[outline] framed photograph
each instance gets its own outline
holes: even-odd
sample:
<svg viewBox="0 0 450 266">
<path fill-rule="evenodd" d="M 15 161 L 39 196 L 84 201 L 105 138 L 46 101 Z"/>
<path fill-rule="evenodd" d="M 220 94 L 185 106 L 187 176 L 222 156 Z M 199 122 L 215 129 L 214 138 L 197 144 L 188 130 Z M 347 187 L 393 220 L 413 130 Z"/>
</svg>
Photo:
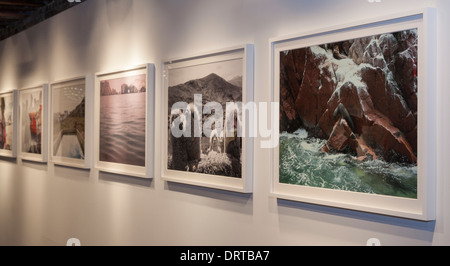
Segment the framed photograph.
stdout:
<svg viewBox="0 0 450 266">
<path fill-rule="evenodd" d="M 22 160 L 32 161 L 46 163 L 48 159 L 47 132 L 47 119 L 48 115 L 47 110 L 48 106 L 47 101 L 48 85 L 45 84 L 40 86 L 19 90 L 19 134 L 20 138 L 19 145 L 19 155 Z"/>
<path fill-rule="evenodd" d="M 0 93 L 0 156 L 4 157 L 15 158 L 17 154 L 17 115 L 16 101 L 17 95 L 17 91 L 12 91 L 14 92 Z"/>
<path fill-rule="evenodd" d="M 92 87 L 93 81 L 92 76 L 88 76 L 52 83 L 50 87 L 50 121 L 51 125 L 50 130 L 50 161 L 57 165 L 88 169 L 90 166 L 90 157 L 92 144 L 90 143 L 91 135 L 91 116 L 88 115 L 92 112 L 92 97 L 89 97 L 93 90 Z"/>
<path fill-rule="evenodd" d="M 436 131 L 435 116 L 435 39 L 435 17 L 433 8 L 413 12 L 409 12 L 334 28 L 315 31 L 304 34 L 271 40 L 271 52 L 273 68 L 273 101 L 281 103 L 278 112 L 280 124 L 276 131 L 278 143 L 273 154 L 273 174 L 272 193 L 278 198 L 426 221 L 435 219 L 435 157 L 436 145 L 434 136 Z"/>
<path fill-rule="evenodd" d="M 253 45 L 245 45 L 237 47 L 189 57 L 164 61 L 163 66 L 164 71 L 163 88 L 162 134 L 163 138 L 162 149 L 162 176 L 165 181 L 175 182 L 243 193 L 252 193 L 253 155 L 253 139 L 246 136 L 248 125 L 252 125 L 249 117 L 243 109 L 247 102 L 253 101 Z"/>
<path fill-rule="evenodd" d="M 99 171 L 143 178 L 153 178 L 153 166 L 154 90 L 154 65 L 148 64 L 124 70 L 97 74 L 95 84 L 95 125 L 96 167 Z"/>
</svg>

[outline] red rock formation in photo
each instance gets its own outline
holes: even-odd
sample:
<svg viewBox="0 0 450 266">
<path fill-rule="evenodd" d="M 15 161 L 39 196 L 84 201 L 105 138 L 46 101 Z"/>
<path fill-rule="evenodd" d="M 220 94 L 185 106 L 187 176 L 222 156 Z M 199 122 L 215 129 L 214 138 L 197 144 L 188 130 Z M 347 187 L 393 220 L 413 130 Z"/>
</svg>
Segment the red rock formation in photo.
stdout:
<svg viewBox="0 0 450 266">
<path fill-rule="evenodd" d="M 281 53 L 280 84 L 280 121 L 281 131 L 293 132 L 300 127 L 306 128 L 311 136 L 329 140 L 323 151 L 351 152 L 360 160 L 380 158 L 392 162 L 417 163 L 417 34 L 415 30 L 395 33 L 373 36 L 345 42 L 345 46 L 338 44 L 315 46 L 283 52 Z M 349 47 L 343 50 L 336 57 L 336 47 Z M 339 105 L 342 112 L 337 111 Z"/>
</svg>

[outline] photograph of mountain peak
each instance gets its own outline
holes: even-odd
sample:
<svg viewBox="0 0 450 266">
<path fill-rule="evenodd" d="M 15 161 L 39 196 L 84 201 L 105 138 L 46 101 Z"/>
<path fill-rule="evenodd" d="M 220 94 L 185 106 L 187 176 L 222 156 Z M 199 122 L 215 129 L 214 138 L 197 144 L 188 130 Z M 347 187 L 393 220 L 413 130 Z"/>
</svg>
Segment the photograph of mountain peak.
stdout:
<svg viewBox="0 0 450 266">
<path fill-rule="evenodd" d="M 409 198 L 417 198 L 418 92 L 418 29 L 411 29 L 395 32 L 284 51 L 280 53 L 280 180 L 281 183 Z"/>
<path fill-rule="evenodd" d="M 243 59 L 236 59 L 178 68 L 171 68 L 168 73 L 168 133 L 167 169 L 171 170 L 237 178 L 242 178 L 242 138 L 237 135 L 230 136 L 225 133 L 225 126 L 227 122 L 227 103 L 241 103 L 243 95 L 242 91 Z M 184 121 L 187 115 L 191 115 L 192 136 L 174 136 L 172 130 L 177 121 Z M 201 136 L 194 136 L 194 127 L 203 125 L 212 117 L 222 117 L 211 125 L 212 131 L 209 136 L 202 132 Z M 201 95 L 201 109 L 209 103 L 218 103 L 222 109 L 223 114 L 217 114 L 217 109 L 209 113 L 199 110 L 199 106 L 194 106 L 195 96 Z M 173 109 L 174 103 L 187 103 L 186 110 Z M 241 121 L 241 114 L 239 110 L 234 110 L 236 119 Z M 196 123 L 195 118 L 199 118 Z"/>
</svg>

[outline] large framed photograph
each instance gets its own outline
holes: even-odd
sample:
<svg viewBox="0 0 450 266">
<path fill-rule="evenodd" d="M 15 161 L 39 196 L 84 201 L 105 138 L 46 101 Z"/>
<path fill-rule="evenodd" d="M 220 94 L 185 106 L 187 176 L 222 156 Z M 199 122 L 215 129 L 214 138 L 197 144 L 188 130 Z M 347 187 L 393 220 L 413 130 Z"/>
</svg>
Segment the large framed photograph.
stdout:
<svg viewBox="0 0 450 266">
<path fill-rule="evenodd" d="M 248 125 L 252 125 L 250 118 L 244 110 L 246 103 L 253 101 L 253 45 L 245 45 L 228 49 L 183 58 L 164 61 L 163 66 L 164 71 L 163 86 L 162 134 L 163 138 L 162 147 L 162 176 L 164 180 L 168 181 L 243 193 L 252 193 L 253 153 L 253 139 L 246 136 Z"/>
<path fill-rule="evenodd" d="M 12 91 L 14 92 L 0 93 L 0 156 L 3 157 L 15 158 L 17 155 L 17 110 L 16 106 L 17 100 L 17 91 Z"/>
<path fill-rule="evenodd" d="M 278 143 L 273 155 L 274 162 L 272 192 L 278 198 L 426 221 L 435 219 L 435 123 L 435 39 L 434 12 L 431 8 L 345 26 L 311 32 L 302 35 L 272 39 L 272 51 L 274 101 L 280 103 L 279 114 L 280 124 L 276 131 Z"/>
<path fill-rule="evenodd" d="M 20 138 L 19 145 L 19 157 L 23 160 L 46 163 L 48 159 L 47 132 L 48 121 L 47 120 L 48 115 L 47 110 L 48 106 L 47 101 L 48 85 L 45 84 L 40 86 L 19 90 L 19 134 Z"/>
<path fill-rule="evenodd" d="M 153 178 L 153 144 L 154 112 L 154 65 L 148 64 L 128 69 L 105 73 L 96 74 L 95 89 L 95 123 L 96 167 L 99 171 L 143 178 Z"/>
<path fill-rule="evenodd" d="M 92 116 L 88 115 L 93 112 L 90 94 L 93 92 L 92 86 L 93 82 L 92 76 L 88 76 L 68 80 L 60 81 L 51 84 L 49 93 L 51 106 L 50 111 L 50 161 L 57 165 L 88 169 L 90 166 L 91 145 L 90 141 L 92 133 L 91 128 Z"/>
</svg>

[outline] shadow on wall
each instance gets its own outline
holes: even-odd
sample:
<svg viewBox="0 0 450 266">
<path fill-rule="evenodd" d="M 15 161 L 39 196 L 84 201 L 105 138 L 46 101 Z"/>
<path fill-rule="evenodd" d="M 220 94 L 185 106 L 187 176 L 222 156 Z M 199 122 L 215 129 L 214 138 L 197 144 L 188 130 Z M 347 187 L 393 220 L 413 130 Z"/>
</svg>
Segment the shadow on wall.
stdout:
<svg viewBox="0 0 450 266">
<path fill-rule="evenodd" d="M 54 176 L 67 179 L 80 181 L 80 180 L 88 182 L 90 178 L 90 170 L 89 170 L 74 168 L 67 166 L 58 165 L 54 165 L 53 169 L 54 173 Z"/>
<path fill-rule="evenodd" d="M 103 172 L 99 172 L 99 180 L 101 181 L 108 182 L 112 182 L 124 184 L 139 187 L 150 188 L 154 188 L 154 184 L 153 179 L 149 179 L 139 178 L 131 176 L 127 176 L 116 174 Z"/>
<path fill-rule="evenodd" d="M 410 245 L 432 245 L 434 235 L 436 228 L 436 222 L 432 221 L 428 222 L 388 216 L 357 211 L 342 209 L 299 202 L 295 202 L 281 199 L 277 199 L 276 212 L 278 213 L 280 230 L 292 230 L 292 220 L 296 220 L 299 216 L 303 219 L 315 220 L 318 222 L 329 221 L 331 215 L 334 224 L 349 228 L 352 230 L 356 228 L 372 233 L 371 237 L 379 237 L 389 235 L 396 235 L 400 237 L 405 235 L 409 235 Z M 345 241 L 345 230 L 342 232 L 335 232 L 338 239 Z M 300 230 L 302 224 L 298 221 L 296 230 Z"/>
<path fill-rule="evenodd" d="M 253 196 L 250 194 L 245 194 L 229 191 L 215 189 L 184 184 L 178 183 L 166 182 L 166 190 L 172 192 L 176 192 L 184 194 L 193 195 L 197 197 L 185 197 L 182 199 L 199 204 L 205 205 L 210 205 L 214 208 L 216 208 L 248 215 L 253 215 Z M 207 201 L 203 201 L 206 197 Z"/>
</svg>

